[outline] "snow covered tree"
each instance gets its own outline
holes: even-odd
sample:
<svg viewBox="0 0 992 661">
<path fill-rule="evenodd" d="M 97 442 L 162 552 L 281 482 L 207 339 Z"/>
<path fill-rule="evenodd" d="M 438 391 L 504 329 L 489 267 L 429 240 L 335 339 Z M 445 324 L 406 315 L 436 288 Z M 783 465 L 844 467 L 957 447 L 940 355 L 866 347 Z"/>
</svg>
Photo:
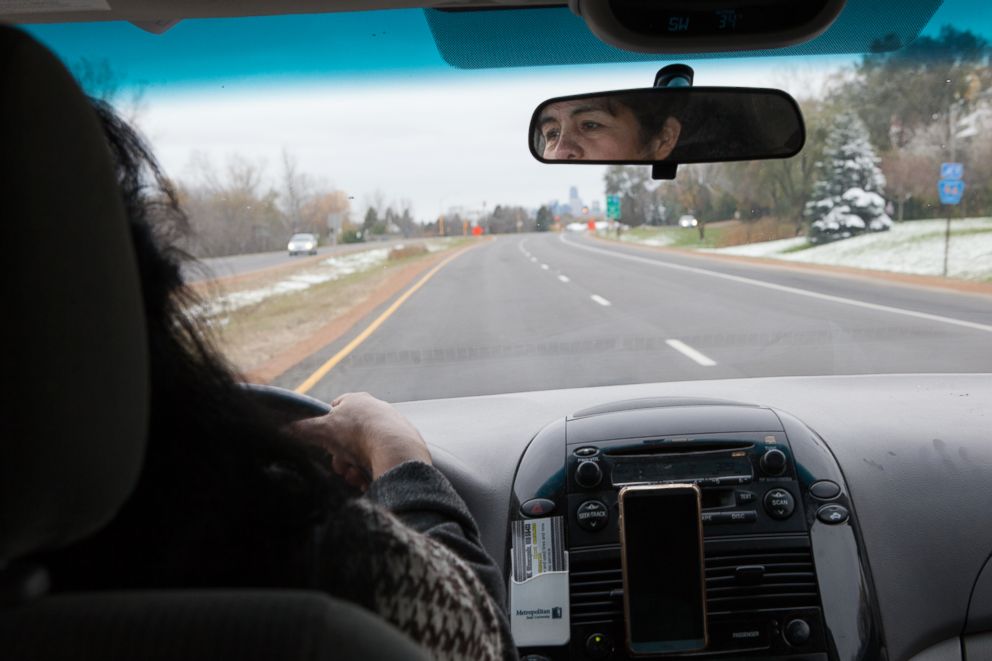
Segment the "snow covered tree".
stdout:
<svg viewBox="0 0 992 661">
<path fill-rule="evenodd" d="M 813 187 L 812 198 L 805 206 L 805 215 L 811 221 L 810 240 L 815 243 L 845 238 L 867 231 L 882 231 L 890 228 L 893 220 L 885 213 L 886 201 L 884 197 L 885 178 L 879 166 L 880 161 L 871 145 L 867 128 L 858 116 L 850 111 L 837 116 L 826 138 L 822 160 L 816 163 L 817 179 Z"/>
</svg>

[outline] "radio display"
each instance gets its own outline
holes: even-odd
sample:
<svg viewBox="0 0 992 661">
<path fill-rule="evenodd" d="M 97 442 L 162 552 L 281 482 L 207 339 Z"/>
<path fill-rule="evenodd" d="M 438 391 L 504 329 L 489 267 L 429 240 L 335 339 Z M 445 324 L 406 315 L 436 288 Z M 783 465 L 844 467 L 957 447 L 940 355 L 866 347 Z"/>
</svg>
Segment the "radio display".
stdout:
<svg viewBox="0 0 992 661">
<path fill-rule="evenodd" d="M 752 467 L 750 461 L 746 456 L 736 457 L 727 456 L 711 457 L 690 454 L 688 455 L 643 456 L 617 458 L 613 463 L 611 478 L 614 485 L 630 484 L 676 480 L 692 480 L 730 476 L 752 476 Z"/>
</svg>

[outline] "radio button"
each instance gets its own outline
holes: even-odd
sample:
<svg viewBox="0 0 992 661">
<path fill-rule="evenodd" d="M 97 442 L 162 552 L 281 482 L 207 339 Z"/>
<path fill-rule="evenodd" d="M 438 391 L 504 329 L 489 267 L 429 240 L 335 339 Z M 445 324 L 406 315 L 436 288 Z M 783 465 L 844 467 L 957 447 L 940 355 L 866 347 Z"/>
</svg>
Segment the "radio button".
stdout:
<svg viewBox="0 0 992 661">
<path fill-rule="evenodd" d="M 765 494 L 764 501 L 764 507 L 767 513 L 773 518 L 781 520 L 789 518 L 793 513 L 795 509 L 795 500 L 790 492 L 781 488 L 777 488 L 769 491 Z"/>
<path fill-rule="evenodd" d="M 753 523 L 757 521 L 757 513 L 753 510 L 747 510 L 745 511 L 704 512 L 701 515 L 701 521 L 704 523 L 718 524 L 731 523 Z"/>
<path fill-rule="evenodd" d="M 575 473 L 575 480 L 578 485 L 585 488 L 593 488 L 599 485 L 602 479 L 602 470 L 596 461 L 585 460 L 579 463 Z"/>
<path fill-rule="evenodd" d="M 756 495 L 754 492 L 743 490 L 737 490 L 735 493 L 735 501 L 738 506 L 748 505 L 754 503 L 756 499 Z"/>
<path fill-rule="evenodd" d="M 757 512 L 754 510 L 746 510 L 744 511 L 736 511 L 726 512 L 728 521 L 732 523 L 753 523 L 757 521 Z"/>
<path fill-rule="evenodd" d="M 844 507 L 840 505 L 823 505 L 817 512 L 817 517 L 821 522 L 829 524 L 841 524 L 848 520 L 849 516 L 848 510 Z"/>
<path fill-rule="evenodd" d="M 724 486 L 730 485 L 734 486 L 746 484 L 752 482 L 752 477 L 747 475 L 740 475 L 738 476 L 726 476 L 717 478 L 719 485 Z"/>
<path fill-rule="evenodd" d="M 582 457 L 588 457 L 596 455 L 598 451 L 596 447 L 582 447 L 574 450 L 574 455 Z"/>
<path fill-rule="evenodd" d="M 596 532 L 604 528 L 607 524 L 609 520 L 609 510 L 606 504 L 599 500 L 589 500 L 580 504 L 576 510 L 576 519 L 579 526 L 583 529 L 590 532 Z"/>
<path fill-rule="evenodd" d="M 787 465 L 787 457 L 781 450 L 775 449 L 770 449 L 763 454 L 760 459 L 760 466 L 765 473 L 775 476 L 781 475 L 785 472 Z"/>
<path fill-rule="evenodd" d="M 841 490 L 839 485 L 832 481 L 828 480 L 821 480 L 812 484 L 809 490 L 811 495 L 815 498 L 821 500 L 831 500 L 840 495 Z"/>
</svg>

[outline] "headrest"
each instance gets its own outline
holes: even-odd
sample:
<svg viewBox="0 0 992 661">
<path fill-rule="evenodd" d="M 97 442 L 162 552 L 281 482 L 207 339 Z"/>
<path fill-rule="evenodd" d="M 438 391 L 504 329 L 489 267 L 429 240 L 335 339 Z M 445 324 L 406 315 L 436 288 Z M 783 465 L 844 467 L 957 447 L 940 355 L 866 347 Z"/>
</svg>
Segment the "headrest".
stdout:
<svg viewBox="0 0 992 661">
<path fill-rule="evenodd" d="M 134 487 L 143 457 L 148 411 L 148 364 L 146 332 L 136 262 L 107 144 L 99 122 L 86 97 L 57 58 L 24 32 L 0 25 L 0 306 L 0 382 L 0 565 L 32 551 L 63 545 L 96 530 L 114 515 Z"/>
</svg>

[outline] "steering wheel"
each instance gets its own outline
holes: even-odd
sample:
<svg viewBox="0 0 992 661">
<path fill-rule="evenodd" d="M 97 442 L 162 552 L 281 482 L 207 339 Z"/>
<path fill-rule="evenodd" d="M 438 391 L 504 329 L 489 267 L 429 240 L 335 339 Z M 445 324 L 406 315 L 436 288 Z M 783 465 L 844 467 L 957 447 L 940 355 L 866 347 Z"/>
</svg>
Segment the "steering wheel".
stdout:
<svg viewBox="0 0 992 661">
<path fill-rule="evenodd" d="M 330 412 L 333 408 L 328 404 L 315 398 L 276 386 L 245 383 L 240 386 L 259 404 L 264 407 L 279 420 L 286 423 L 307 418 L 321 416 Z"/>
</svg>

